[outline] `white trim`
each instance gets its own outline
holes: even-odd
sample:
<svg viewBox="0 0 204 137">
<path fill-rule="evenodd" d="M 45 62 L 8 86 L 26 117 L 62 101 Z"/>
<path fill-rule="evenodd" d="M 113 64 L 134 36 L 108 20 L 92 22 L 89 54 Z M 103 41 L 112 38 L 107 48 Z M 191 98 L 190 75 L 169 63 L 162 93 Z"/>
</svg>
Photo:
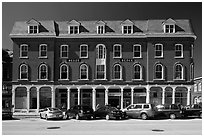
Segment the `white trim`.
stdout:
<svg viewBox="0 0 204 137">
<path fill-rule="evenodd" d="M 183 55 L 183 44 L 175 44 L 175 48 L 174 52 L 175 50 L 175 54 L 174 58 L 184 58 Z M 181 56 L 176 56 L 176 46 L 181 46 Z M 179 51 L 180 51 L 180 50 L 179 49 Z"/>
<path fill-rule="evenodd" d="M 154 49 L 155 53 L 155 58 L 163 58 L 163 44 L 157 43 L 159 44 L 155 44 L 155 51 Z M 161 51 L 161 56 L 156 56 L 156 51 Z M 156 47 L 160 45 L 161 46 L 161 50 L 156 50 Z"/>
<path fill-rule="evenodd" d="M 114 44 L 113 47 L 113 58 L 122 58 L 122 45 L 118 44 Z M 115 47 L 118 46 L 120 47 L 120 51 L 118 52 L 120 52 L 120 56 L 118 57 L 115 56 Z"/>
<path fill-rule="evenodd" d="M 69 46 L 65 44 L 64 44 L 60 46 L 60 58 L 68 58 L 69 52 Z M 63 47 L 67 47 L 67 52 L 66 50 L 67 54 L 67 57 L 62 57 L 62 51 L 63 53 L 62 48 Z M 64 52 L 65 52 L 65 51 L 64 50 Z"/>
<path fill-rule="evenodd" d="M 120 64 L 116 63 L 113 67 L 113 80 L 122 80 L 122 66 Z M 118 79 L 115 78 L 115 67 L 118 65 L 120 68 L 120 78 Z"/>
<path fill-rule="evenodd" d="M 163 26 L 164 30 L 164 33 L 171 33 L 175 33 L 175 24 L 164 24 L 164 28 Z M 173 32 L 170 32 L 170 25 L 174 26 L 173 27 Z M 168 31 L 169 32 L 166 32 L 166 27 L 169 26 Z"/>
<path fill-rule="evenodd" d="M 58 80 L 69 80 L 69 69 L 68 65 L 64 64 L 63 63 L 60 67 L 60 79 Z M 65 66 L 66 66 L 67 72 L 67 78 L 66 79 L 62 79 L 62 74 L 61 76 L 62 72 L 62 67 Z"/>
<path fill-rule="evenodd" d="M 68 27 L 68 34 L 79 34 L 79 25 L 71 25 L 69 26 Z M 73 33 L 70 33 L 70 27 L 73 27 Z M 75 27 L 77 27 L 77 33 L 75 33 Z"/>
<path fill-rule="evenodd" d="M 19 72 L 20 74 L 20 78 L 19 76 L 20 79 L 18 80 L 28 80 L 28 65 L 26 64 L 22 64 L 21 63 Z M 27 75 L 26 73 L 27 77 L 27 78 L 22 79 L 21 76 L 22 71 L 21 73 L 22 70 L 21 70 L 23 66 L 25 66 L 27 71 L 26 70 Z"/>
<path fill-rule="evenodd" d="M 48 66 L 45 64 L 41 64 L 39 67 L 39 71 L 38 69 L 39 73 L 38 71 L 39 77 L 38 81 L 39 80 L 48 80 Z M 44 66 L 46 67 L 46 78 L 45 79 L 41 79 L 41 67 Z"/>
<path fill-rule="evenodd" d="M 89 79 L 88 76 L 88 72 L 89 68 L 88 70 L 88 65 L 84 64 L 81 64 L 80 67 L 80 80 L 88 80 Z M 85 66 L 86 68 L 86 79 L 82 79 L 82 77 L 81 73 L 82 75 L 81 70 L 82 66 Z"/>
<path fill-rule="evenodd" d="M 133 34 L 133 25 L 122 25 L 122 34 L 128 34 Z M 129 33 L 128 32 L 128 27 L 131 27 L 131 32 Z M 127 32 L 128 33 L 124 33 L 124 29 L 126 28 L 123 27 L 126 27 L 127 31 L 126 29 Z"/>
<path fill-rule="evenodd" d="M 142 51 L 141 53 L 142 49 L 142 46 L 139 44 L 134 44 L 133 47 L 133 58 L 142 58 Z M 140 56 L 138 57 L 134 57 L 134 53 L 135 51 L 134 50 L 136 46 L 139 46 L 140 48 Z"/>
<path fill-rule="evenodd" d="M 40 44 L 39 47 L 39 57 L 37 58 L 47 58 L 47 52 L 48 48 L 47 44 Z M 41 48 L 42 46 L 46 46 L 46 51 L 43 52 L 46 52 L 46 56 L 42 56 L 41 53 Z"/>
<path fill-rule="evenodd" d="M 80 47 L 80 58 L 88 58 L 88 45 L 86 44 L 81 44 Z M 86 56 L 84 57 L 81 56 L 82 48 L 81 50 L 82 46 L 86 46 Z"/>
<path fill-rule="evenodd" d="M 39 25 L 32 25 L 28 25 L 28 33 L 31 34 L 38 34 L 39 32 Z M 33 31 L 35 30 L 34 27 L 37 26 L 37 33 L 30 33 L 30 29 L 31 31 L 30 27 L 32 26 L 33 28 L 32 32 Z"/>
<path fill-rule="evenodd" d="M 97 25 L 97 34 L 102 34 L 106 33 L 105 32 L 105 25 Z M 101 26 L 102 28 L 102 33 L 101 32 Z M 99 28 L 100 28 L 100 29 L 99 30 Z M 99 32 L 100 32 L 101 33 L 99 33 Z"/>
<path fill-rule="evenodd" d="M 21 44 L 20 47 L 20 57 L 19 58 L 28 58 L 28 45 L 26 44 Z M 27 56 L 24 56 L 22 57 L 22 47 L 25 46 L 27 47 L 27 51 L 25 52 L 27 52 Z"/>
</svg>

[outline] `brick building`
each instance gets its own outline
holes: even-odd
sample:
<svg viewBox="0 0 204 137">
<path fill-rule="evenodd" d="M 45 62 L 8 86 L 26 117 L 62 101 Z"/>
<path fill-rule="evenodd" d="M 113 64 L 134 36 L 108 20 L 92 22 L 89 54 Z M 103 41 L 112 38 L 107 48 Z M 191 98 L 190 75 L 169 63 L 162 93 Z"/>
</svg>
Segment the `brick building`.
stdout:
<svg viewBox="0 0 204 137">
<path fill-rule="evenodd" d="M 100 105 L 109 104 L 123 108 L 130 104 L 137 103 L 172 104 L 173 103 L 190 104 L 191 88 L 193 84 L 193 72 L 194 68 L 193 59 L 193 48 L 196 37 L 194 34 L 189 20 L 174 20 L 170 18 L 166 20 L 128 20 L 121 21 L 78 21 L 74 20 L 68 21 L 39 21 L 32 19 L 27 21 L 15 22 L 10 36 L 13 42 L 13 63 L 12 100 L 15 107 L 15 111 L 28 112 L 39 111 L 39 109 L 50 106 L 59 108 L 64 107 L 69 108 L 73 105 L 80 104 L 90 105 L 95 109 L 96 105 Z"/>
</svg>

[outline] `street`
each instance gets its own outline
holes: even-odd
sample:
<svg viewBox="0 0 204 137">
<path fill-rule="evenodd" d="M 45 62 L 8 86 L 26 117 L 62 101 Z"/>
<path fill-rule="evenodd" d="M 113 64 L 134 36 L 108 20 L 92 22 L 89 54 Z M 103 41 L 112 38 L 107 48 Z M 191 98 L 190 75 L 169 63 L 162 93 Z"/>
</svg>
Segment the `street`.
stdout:
<svg viewBox="0 0 204 137">
<path fill-rule="evenodd" d="M 111 120 L 107 121 L 102 119 L 98 120 L 78 120 L 78 121 L 74 119 L 70 120 L 49 120 L 47 121 L 43 119 L 33 118 L 28 118 L 26 119 L 2 120 L 2 134 L 5 135 L 202 135 L 202 119 L 197 118 L 193 119 L 181 119 L 171 120 L 167 119 L 159 120 L 143 120 L 139 119 L 117 120 Z"/>
</svg>

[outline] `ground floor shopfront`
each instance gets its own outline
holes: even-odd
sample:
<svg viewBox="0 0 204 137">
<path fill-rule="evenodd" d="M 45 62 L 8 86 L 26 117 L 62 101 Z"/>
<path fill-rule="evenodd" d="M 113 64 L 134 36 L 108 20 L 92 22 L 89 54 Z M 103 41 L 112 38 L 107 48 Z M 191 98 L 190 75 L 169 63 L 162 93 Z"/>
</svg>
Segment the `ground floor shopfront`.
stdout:
<svg viewBox="0 0 204 137">
<path fill-rule="evenodd" d="M 69 108 L 75 105 L 87 105 L 91 106 L 95 110 L 97 106 L 100 106 L 108 104 L 115 107 L 124 108 L 131 104 L 138 103 L 142 103 L 165 104 L 173 104 L 178 103 L 184 105 L 189 105 L 190 103 L 191 85 L 124 85 L 65 85 L 13 85 L 12 90 L 12 103 L 14 106 L 14 112 L 37 112 L 41 109 L 48 107 Z"/>
</svg>

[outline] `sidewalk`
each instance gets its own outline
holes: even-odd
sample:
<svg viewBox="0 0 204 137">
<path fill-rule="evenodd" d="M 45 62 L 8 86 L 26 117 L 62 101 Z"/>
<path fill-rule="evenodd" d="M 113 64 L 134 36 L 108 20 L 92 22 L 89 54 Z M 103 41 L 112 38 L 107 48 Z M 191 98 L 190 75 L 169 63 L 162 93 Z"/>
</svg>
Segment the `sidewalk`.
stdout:
<svg viewBox="0 0 204 137">
<path fill-rule="evenodd" d="M 17 119 L 28 118 L 40 118 L 40 117 L 39 113 L 33 113 L 35 112 L 29 113 L 24 113 L 16 112 L 14 113 L 13 114 L 13 118 L 19 118 Z"/>
</svg>

